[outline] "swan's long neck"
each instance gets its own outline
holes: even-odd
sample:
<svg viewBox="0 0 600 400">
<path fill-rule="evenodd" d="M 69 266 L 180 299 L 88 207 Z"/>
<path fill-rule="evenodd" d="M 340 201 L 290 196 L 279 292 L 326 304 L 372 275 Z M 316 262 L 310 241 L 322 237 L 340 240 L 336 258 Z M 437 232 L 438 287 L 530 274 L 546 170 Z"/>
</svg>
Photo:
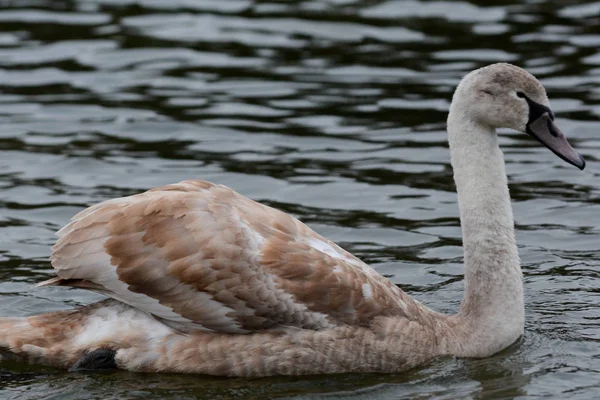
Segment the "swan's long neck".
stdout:
<svg viewBox="0 0 600 400">
<path fill-rule="evenodd" d="M 467 356 L 487 356 L 504 348 L 516 340 L 523 333 L 524 315 L 522 276 L 514 233 L 514 225 L 503 155 L 499 147 L 495 130 L 471 120 L 468 112 L 461 112 L 460 107 L 452 107 L 448 122 L 449 139 L 454 177 L 457 189 L 463 238 L 465 273 L 465 293 L 457 319 L 457 339 L 461 342 L 459 352 Z"/>
</svg>

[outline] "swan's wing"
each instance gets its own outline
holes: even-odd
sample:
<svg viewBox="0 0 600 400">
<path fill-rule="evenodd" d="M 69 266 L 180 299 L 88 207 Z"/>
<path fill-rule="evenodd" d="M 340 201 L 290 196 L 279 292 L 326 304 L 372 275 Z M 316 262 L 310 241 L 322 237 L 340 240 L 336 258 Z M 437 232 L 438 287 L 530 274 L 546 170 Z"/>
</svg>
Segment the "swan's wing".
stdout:
<svg viewBox="0 0 600 400">
<path fill-rule="evenodd" d="M 288 326 L 316 329 L 342 324 L 368 324 L 375 316 L 404 315 L 409 317 L 422 311 L 420 306 L 389 281 L 358 259 L 287 214 L 249 199 L 226 187 L 201 181 L 185 181 L 132 196 L 103 202 L 78 213 L 69 224 L 59 231 L 60 238 L 53 249 L 52 262 L 58 276 L 51 284 L 62 284 L 95 290 L 152 314 L 182 328 L 237 333 Z"/>
</svg>

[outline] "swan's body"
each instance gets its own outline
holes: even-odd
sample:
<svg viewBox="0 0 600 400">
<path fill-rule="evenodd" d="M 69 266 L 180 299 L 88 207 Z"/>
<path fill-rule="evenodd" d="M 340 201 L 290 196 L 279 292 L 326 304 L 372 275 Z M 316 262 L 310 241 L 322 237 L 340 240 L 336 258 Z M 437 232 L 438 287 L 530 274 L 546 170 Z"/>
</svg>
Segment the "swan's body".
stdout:
<svg viewBox="0 0 600 400">
<path fill-rule="evenodd" d="M 465 295 L 459 313 L 450 317 L 425 308 L 363 262 L 287 214 L 252 201 L 223 186 L 201 181 L 187 181 L 128 197 L 107 201 L 80 212 L 59 234 L 60 238 L 53 249 L 52 262 L 58 277 L 41 285 L 73 286 L 97 291 L 113 298 L 80 309 L 25 318 L 0 318 L 0 346 L 19 359 L 66 368 L 81 364 L 81 359 L 99 349 L 109 349 L 110 365 L 133 371 L 182 372 L 232 376 L 253 376 L 353 372 L 391 372 L 405 370 L 442 355 L 486 357 L 506 348 L 523 333 L 524 319 L 523 289 L 502 151 L 498 147 L 495 127 L 507 127 L 530 132 L 564 159 L 582 168 L 584 162 L 570 147 L 559 131 L 553 131 L 550 112 L 533 114 L 534 109 L 545 111 L 548 102 L 543 88 L 535 78 L 523 70 L 507 64 L 496 64 L 470 73 L 460 84 L 454 96 L 448 121 L 450 149 L 458 193 L 465 254 Z"/>
</svg>

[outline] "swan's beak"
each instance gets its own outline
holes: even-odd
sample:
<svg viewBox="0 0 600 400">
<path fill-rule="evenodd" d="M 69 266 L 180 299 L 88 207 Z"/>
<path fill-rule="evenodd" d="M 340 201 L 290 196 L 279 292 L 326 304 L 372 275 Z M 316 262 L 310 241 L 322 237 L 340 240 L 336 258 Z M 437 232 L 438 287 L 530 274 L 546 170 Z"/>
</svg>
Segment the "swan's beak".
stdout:
<svg viewBox="0 0 600 400">
<path fill-rule="evenodd" d="M 577 167 L 582 171 L 585 167 L 585 161 L 572 147 L 567 140 L 565 136 L 554 123 L 553 118 L 551 118 L 549 112 L 544 112 L 532 121 L 530 120 L 527 125 L 527 133 L 535 138 L 563 160 Z"/>
</svg>

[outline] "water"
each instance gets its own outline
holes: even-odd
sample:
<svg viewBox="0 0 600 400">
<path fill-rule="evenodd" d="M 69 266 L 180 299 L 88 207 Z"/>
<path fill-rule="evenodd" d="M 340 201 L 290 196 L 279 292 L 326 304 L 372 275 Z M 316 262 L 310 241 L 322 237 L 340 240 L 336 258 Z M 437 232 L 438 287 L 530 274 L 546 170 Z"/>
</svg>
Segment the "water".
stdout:
<svg viewBox="0 0 600 400">
<path fill-rule="evenodd" d="M 0 0 L 0 268 L 0 315 L 24 315 L 69 308 L 101 299 L 97 294 L 61 288 L 30 289 L 32 283 L 52 277 L 48 258 L 55 232 L 76 212 L 93 203 L 185 179 L 198 178 L 225 184 L 250 197 L 291 213 L 366 261 L 429 306 L 448 313 L 457 310 L 462 294 L 461 240 L 457 207 L 446 142 L 445 119 L 451 95 L 460 77 L 473 68 L 497 61 L 517 62 L 541 78 L 549 92 L 558 123 L 589 164 L 585 172 L 577 171 L 525 136 L 509 132 L 500 139 L 506 156 L 526 289 L 527 332 L 519 344 L 487 360 L 441 359 L 417 370 L 395 375 L 354 375 L 248 380 L 176 375 L 150 375 L 119 372 L 104 374 L 72 374 L 35 366 L 0 363 L 0 399 L 267 398 L 384 398 L 499 399 L 544 397 L 579 399 L 599 398 L 600 342 L 599 247 L 600 184 L 598 180 L 600 111 L 600 2 L 586 1 L 410 1 L 324 0 L 319 1 L 183 0 Z"/>
</svg>

